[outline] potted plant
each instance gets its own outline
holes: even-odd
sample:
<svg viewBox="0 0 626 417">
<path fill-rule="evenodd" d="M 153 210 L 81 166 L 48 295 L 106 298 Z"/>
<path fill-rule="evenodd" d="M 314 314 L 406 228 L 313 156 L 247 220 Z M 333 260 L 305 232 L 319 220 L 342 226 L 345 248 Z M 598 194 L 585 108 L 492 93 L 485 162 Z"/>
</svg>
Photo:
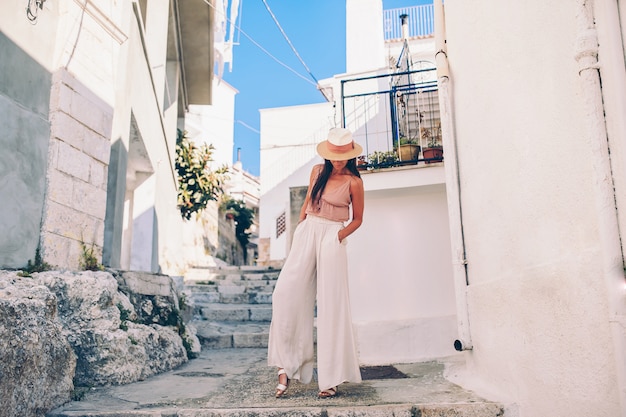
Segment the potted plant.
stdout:
<svg viewBox="0 0 626 417">
<path fill-rule="evenodd" d="M 398 154 L 394 151 L 376 151 L 371 154 L 369 154 L 367 158 L 369 162 L 369 166 L 374 168 L 383 167 L 389 167 L 396 166 L 399 159 Z"/>
<path fill-rule="evenodd" d="M 421 148 L 419 145 L 417 140 L 413 138 L 409 138 L 402 136 L 398 142 L 398 155 L 400 161 L 413 161 L 417 162 Z"/>
<path fill-rule="evenodd" d="M 423 140 L 427 142 L 427 147 L 423 151 L 423 156 L 427 163 L 439 162 L 443 160 L 443 148 L 440 141 L 440 123 L 439 123 L 435 132 L 434 136 L 429 128 L 422 128 L 421 136 Z"/>
<path fill-rule="evenodd" d="M 360 170 L 366 170 L 367 168 L 367 162 L 366 157 L 365 155 L 362 155 L 358 156 L 356 161 L 357 169 Z"/>
</svg>

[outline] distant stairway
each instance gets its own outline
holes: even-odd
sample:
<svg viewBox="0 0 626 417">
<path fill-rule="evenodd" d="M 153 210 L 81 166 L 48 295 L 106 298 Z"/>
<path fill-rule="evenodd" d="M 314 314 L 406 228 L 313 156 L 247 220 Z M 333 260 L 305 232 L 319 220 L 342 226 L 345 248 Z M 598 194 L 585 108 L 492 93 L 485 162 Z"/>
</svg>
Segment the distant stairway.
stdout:
<svg viewBox="0 0 626 417">
<path fill-rule="evenodd" d="M 271 300 L 274 287 L 280 271 L 276 269 L 270 269 L 259 267 L 229 267 L 195 268 L 185 276 L 185 291 L 193 311 L 193 317 L 191 324 L 195 326 L 203 349 L 267 347 L 272 311 Z"/>
</svg>

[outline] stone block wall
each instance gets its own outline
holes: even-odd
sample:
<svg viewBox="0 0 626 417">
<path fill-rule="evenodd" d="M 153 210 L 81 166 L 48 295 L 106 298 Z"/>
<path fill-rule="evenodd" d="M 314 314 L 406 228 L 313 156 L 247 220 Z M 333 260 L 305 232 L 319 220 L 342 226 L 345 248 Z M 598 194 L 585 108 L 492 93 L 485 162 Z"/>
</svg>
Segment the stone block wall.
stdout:
<svg viewBox="0 0 626 417">
<path fill-rule="evenodd" d="M 50 104 L 50 124 L 51 134 L 48 161 L 47 186 L 42 227 L 42 254 L 45 262 L 57 267 L 75 269 L 79 268 L 82 251 L 81 243 L 85 243 L 91 249 L 92 243 L 96 255 L 100 260 L 102 251 L 106 202 L 107 172 L 110 154 L 110 143 L 113 109 L 101 100 L 64 69 L 60 69 L 53 74 Z"/>
</svg>

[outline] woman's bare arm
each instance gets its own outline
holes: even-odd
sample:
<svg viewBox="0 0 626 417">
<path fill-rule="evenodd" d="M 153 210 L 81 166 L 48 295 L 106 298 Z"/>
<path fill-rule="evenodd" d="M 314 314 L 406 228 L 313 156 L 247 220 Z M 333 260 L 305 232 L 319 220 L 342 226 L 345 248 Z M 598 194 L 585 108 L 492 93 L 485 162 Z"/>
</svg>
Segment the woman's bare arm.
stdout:
<svg viewBox="0 0 626 417">
<path fill-rule="evenodd" d="M 338 233 L 338 238 L 340 242 L 360 227 L 363 219 L 364 203 L 364 191 L 362 179 L 356 176 L 351 178 L 350 189 L 352 204 L 352 219 L 345 228 L 341 229 Z"/>
</svg>

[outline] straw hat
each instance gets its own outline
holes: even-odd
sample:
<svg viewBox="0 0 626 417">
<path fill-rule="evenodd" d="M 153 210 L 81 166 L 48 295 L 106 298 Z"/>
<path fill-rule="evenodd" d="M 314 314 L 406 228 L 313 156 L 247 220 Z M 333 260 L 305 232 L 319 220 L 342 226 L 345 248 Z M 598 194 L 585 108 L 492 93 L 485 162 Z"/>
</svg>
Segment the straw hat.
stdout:
<svg viewBox="0 0 626 417">
<path fill-rule="evenodd" d="M 331 128 L 326 140 L 318 144 L 317 151 L 322 158 L 333 161 L 340 161 L 352 159 L 361 154 L 363 150 L 360 144 L 355 143 L 352 137 L 352 133 L 348 130 L 343 128 Z"/>
</svg>

